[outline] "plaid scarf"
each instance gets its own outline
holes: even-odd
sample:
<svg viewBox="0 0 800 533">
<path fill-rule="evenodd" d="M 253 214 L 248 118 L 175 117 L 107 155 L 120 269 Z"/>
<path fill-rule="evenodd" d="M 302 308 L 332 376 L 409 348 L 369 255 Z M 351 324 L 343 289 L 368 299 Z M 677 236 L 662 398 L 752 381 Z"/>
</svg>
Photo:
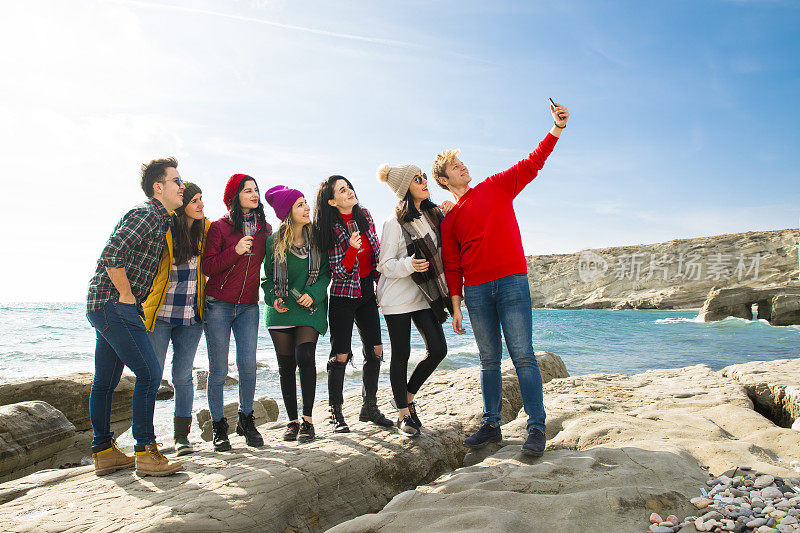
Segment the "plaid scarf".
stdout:
<svg viewBox="0 0 800 533">
<path fill-rule="evenodd" d="M 260 227 L 260 220 L 255 211 L 251 211 L 244 215 L 243 216 L 243 228 L 241 229 L 242 233 L 246 235 L 245 227 L 248 225 L 253 226 L 255 230 L 252 235 L 257 234 Z"/>
<path fill-rule="evenodd" d="M 441 242 L 441 236 L 440 227 L 443 216 L 437 208 L 436 210 L 425 210 L 422 214 L 436 234 L 438 246 L 433 240 L 430 234 L 420 235 L 416 227 L 409 222 L 399 221 L 403 232 L 407 247 L 407 252 L 410 257 L 414 257 L 416 251 L 414 241 L 416 241 L 425 258 L 429 263 L 429 269 L 425 272 L 414 271 L 411 275 L 412 280 L 417 284 L 438 321 L 443 324 L 446 320 L 448 311 L 452 316 L 453 308 L 445 278 L 440 248 Z"/>
<path fill-rule="evenodd" d="M 321 256 L 319 248 L 311 244 L 311 237 L 308 225 L 304 229 L 304 233 L 306 244 L 298 249 L 296 248 L 301 254 L 306 247 L 308 250 L 309 267 L 308 278 L 305 285 L 307 287 L 313 284 L 317 281 L 319 275 Z M 286 298 L 288 295 L 288 265 L 286 257 L 282 262 L 276 254 L 273 264 L 273 273 L 274 293 L 276 298 Z M 274 242 L 278 243 L 285 228 L 282 228 L 276 237 Z M 287 253 L 295 253 L 287 249 Z"/>
</svg>

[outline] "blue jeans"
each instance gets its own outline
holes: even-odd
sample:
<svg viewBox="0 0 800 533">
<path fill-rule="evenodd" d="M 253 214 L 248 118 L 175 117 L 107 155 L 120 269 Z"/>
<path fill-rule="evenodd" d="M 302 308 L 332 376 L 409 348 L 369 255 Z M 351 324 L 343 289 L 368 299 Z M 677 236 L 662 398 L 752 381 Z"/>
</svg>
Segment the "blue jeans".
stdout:
<svg viewBox="0 0 800 533">
<path fill-rule="evenodd" d="M 132 434 L 138 446 L 156 443 L 153 420 L 156 398 L 161 378 L 161 371 L 156 355 L 148 338 L 147 331 L 135 305 L 110 300 L 100 309 L 87 313 L 87 318 L 96 331 L 95 372 L 89 400 L 90 418 L 93 430 L 92 448 L 98 452 L 109 444 L 114 435 L 110 425 L 113 391 L 119 383 L 124 366 L 130 368 L 136 376 L 132 402 Z"/>
<path fill-rule="evenodd" d="M 502 395 L 502 382 L 500 366 L 502 354 L 501 330 L 518 377 L 524 409 L 528 416 L 527 427 L 528 431 L 535 429 L 545 432 L 545 416 L 541 375 L 534 353 L 532 338 L 532 304 L 527 277 L 524 273 L 504 277 L 487 283 L 464 287 L 464 295 L 470 321 L 479 351 L 481 367 L 481 387 L 483 399 L 483 421 L 497 427 L 500 423 Z"/>
<path fill-rule="evenodd" d="M 171 339 L 173 348 L 172 367 L 172 379 L 175 395 L 174 417 L 191 417 L 194 391 L 192 373 L 194 359 L 203 328 L 201 323 L 190 325 L 174 325 L 156 318 L 153 331 L 149 333 L 149 338 L 154 350 L 163 374 L 167 350 Z"/>
<path fill-rule="evenodd" d="M 252 413 L 256 379 L 256 355 L 259 320 L 259 311 L 258 304 L 232 304 L 207 296 L 204 314 L 204 326 L 209 362 L 209 372 L 207 390 L 208 402 L 212 420 L 216 422 L 224 418 L 223 388 L 228 371 L 228 358 L 231 331 L 233 331 L 236 347 L 236 361 L 239 374 L 239 410 L 245 415 Z"/>
</svg>

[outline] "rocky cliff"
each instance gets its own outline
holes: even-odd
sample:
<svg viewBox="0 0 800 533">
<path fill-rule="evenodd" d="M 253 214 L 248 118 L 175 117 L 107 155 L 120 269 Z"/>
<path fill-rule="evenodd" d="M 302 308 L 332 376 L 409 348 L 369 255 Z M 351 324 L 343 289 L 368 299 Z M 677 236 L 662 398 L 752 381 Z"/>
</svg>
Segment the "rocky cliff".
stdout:
<svg viewBox="0 0 800 533">
<path fill-rule="evenodd" d="M 599 309 L 608 308 L 671 309 L 700 308 L 713 287 L 755 287 L 780 286 L 798 278 L 798 229 L 772 231 L 740 233 L 690 239 L 673 240 L 665 243 L 585 250 L 574 254 L 530 256 L 528 260 L 528 274 L 535 307 L 572 309 L 577 308 Z"/>
</svg>

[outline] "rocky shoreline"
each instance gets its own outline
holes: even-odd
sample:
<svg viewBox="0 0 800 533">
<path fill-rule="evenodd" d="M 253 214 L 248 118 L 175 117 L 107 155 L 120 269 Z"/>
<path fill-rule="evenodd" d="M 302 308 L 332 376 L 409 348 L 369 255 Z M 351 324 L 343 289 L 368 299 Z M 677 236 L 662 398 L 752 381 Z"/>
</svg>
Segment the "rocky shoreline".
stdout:
<svg viewBox="0 0 800 533">
<path fill-rule="evenodd" d="M 0 485 L 0 518 L 7 531 L 207 530 L 258 531 L 356 531 L 459 530 L 647 531 L 669 526 L 667 520 L 651 523 L 651 513 L 687 523 L 680 531 L 706 530 L 705 525 L 726 528 L 730 504 L 757 513 L 755 494 L 738 495 L 739 483 L 746 484 L 747 474 L 729 472 L 744 465 L 785 485 L 798 486 L 792 461 L 800 459 L 800 433 L 774 423 L 756 410 L 753 402 L 781 404 L 774 412 L 798 412 L 797 396 L 773 392 L 800 387 L 800 359 L 735 365 L 716 372 L 704 365 L 632 375 L 604 374 L 568 377 L 560 359 L 551 353 L 537 352 L 545 383 L 545 400 L 548 413 L 548 446 L 543 459 L 530 459 L 520 454 L 525 419 L 515 375 L 507 360 L 504 365 L 503 442 L 466 455 L 460 441 L 479 424 L 481 405 L 477 367 L 434 374 L 418 401 L 426 430 L 414 441 L 367 424 L 355 423 L 351 434 L 334 435 L 324 425 L 324 403 L 316 406 L 315 416 L 321 438 L 306 446 L 281 441 L 282 426 L 272 423 L 261 426 L 267 446 L 260 450 L 248 449 L 240 437 L 233 437 L 234 451 L 215 454 L 208 443 L 200 443 L 199 452 L 187 457 L 185 472 L 170 478 L 138 478 L 130 470 L 96 479 L 91 466 L 40 472 Z M 712 498 L 735 498 L 709 510 L 698 510 L 700 487 Z M 759 510 L 790 516 L 795 502 L 788 498 Z M 355 421 L 359 400 L 351 395 L 346 401 L 346 416 Z M 389 390 L 380 390 L 379 400 L 388 410 Z M 795 531 L 789 519 L 780 531 Z M 707 517 L 697 524 L 686 517 Z"/>
</svg>

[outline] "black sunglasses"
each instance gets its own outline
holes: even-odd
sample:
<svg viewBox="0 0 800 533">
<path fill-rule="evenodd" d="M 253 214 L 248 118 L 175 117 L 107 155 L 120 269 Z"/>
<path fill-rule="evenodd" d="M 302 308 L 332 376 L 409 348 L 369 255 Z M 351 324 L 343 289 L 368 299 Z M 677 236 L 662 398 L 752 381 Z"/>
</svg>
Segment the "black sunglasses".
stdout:
<svg viewBox="0 0 800 533">
<path fill-rule="evenodd" d="M 427 175 L 424 173 L 422 173 L 421 176 L 414 176 L 413 181 L 419 184 L 423 184 L 428 181 L 427 180 Z"/>
</svg>

